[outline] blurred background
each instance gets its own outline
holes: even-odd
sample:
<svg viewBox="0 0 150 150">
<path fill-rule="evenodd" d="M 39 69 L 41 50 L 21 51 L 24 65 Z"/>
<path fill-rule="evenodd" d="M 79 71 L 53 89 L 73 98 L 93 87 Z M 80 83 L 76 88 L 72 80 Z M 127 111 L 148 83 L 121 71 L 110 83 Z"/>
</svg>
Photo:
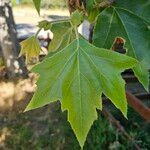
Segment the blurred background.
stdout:
<svg viewBox="0 0 150 150">
<path fill-rule="evenodd" d="M 37 76 L 29 71 L 34 64 L 34 59 L 31 64 L 25 65 L 23 57 L 18 59 L 18 55 L 20 50 L 19 42 L 20 42 L 34 34 L 37 30 L 36 26 L 40 20 L 49 20 L 64 19 L 69 17 L 69 12 L 68 12 L 65 0 L 43 0 L 40 17 L 35 9 L 31 0 L 12 0 L 10 5 L 9 0 L 1 0 L 0 5 L 0 84 L 0 150 L 28 150 L 32 149 L 37 150 L 79 150 L 80 148 L 76 138 L 67 120 L 67 112 L 61 112 L 60 103 L 58 102 L 50 104 L 35 110 L 23 113 L 23 111 L 32 97 L 36 87 L 35 83 L 37 78 Z M 148 150 L 150 149 L 150 127 L 148 121 L 139 115 L 134 109 L 129 106 L 128 111 L 128 120 L 124 118 L 120 111 L 119 111 L 111 104 L 109 100 L 104 97 L 103 102 L 105 107 L 103 112 L 98 111 L 98 120 L 95 121 L 88 135 L 84 148 L 86 150 L 133 150 L 137 149 Z M 131 71 L 126 71 L 123 76 L 127 82 L 126 89 L 136 96 L 148 107 L 150 107 L 150 96 L 139 83 Z M 47 53 L 47 47 L 52 38 L 52 33 L 41 31 L 38 37 L 43 50 L 40 55 L 39 60 L 42 60 Z M 80 32 L 83 33 L 86 38 L 89 34 L 89 25 L 87 22 L 81 27 Z M 5 8 L 7 8 L 9 13 L 9 17 L 6 17 Z M 16 65 L 13 64 L 20 64 L 20 68 Z M 8 41 L 6 45 L 4 41 Z"/>
</svg>

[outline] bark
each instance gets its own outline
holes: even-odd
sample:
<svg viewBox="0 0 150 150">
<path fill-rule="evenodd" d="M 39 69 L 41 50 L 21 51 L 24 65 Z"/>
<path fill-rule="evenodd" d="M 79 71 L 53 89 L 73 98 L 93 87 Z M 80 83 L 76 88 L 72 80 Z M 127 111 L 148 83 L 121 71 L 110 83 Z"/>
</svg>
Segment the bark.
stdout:
<svg viewBox="0 0 150 150">
<path fill-rule="evenodd" d="M 10 0 L 1 0 L 0 3 L 0 44 L 3 57 L 5 65 L 7 72 L 8 79 L 9 78 L 14 78 L 20 76 L 27 76 L 27 70 L 24 63 L 23 58 L 18 58 L 18 56 L 20 48 L 19 43 L 17 38 L 17 34 L 15 24 L 11 7 Z"/>
<path fill-rule="evenodd" d="M 79 10 L 84 10 L 86 6 L 86 0 L 67 0 L 68 7 L 69 9 L 70 14 L 71 13 L 78 9 Z"/>
<path fill-rule="evenodd" d="M 105 8 L 111 5 L 112 5 L 112 2 L 113 4 L 115 0 L 104 0 L 102 1 L 96 5 L 96 7 L 101 8 Z"/>
</svg>

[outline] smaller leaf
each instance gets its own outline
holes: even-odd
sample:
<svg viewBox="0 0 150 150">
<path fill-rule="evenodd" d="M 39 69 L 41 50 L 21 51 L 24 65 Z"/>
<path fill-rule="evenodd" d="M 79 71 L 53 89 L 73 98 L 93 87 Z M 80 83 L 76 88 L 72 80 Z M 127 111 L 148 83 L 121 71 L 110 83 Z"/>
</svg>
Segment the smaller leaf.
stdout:
<svg viewBox="0 0 150 150">
<path fill-rule="evenodd" d="M 103 92 L 121 112 L 127 117 L 127 103 L 125 93 L 125 83 L 120 74 L 122 72 L 126 69 L 131 68 L 137 64 L 136 60 L 130 57 L 111 51 L 102 48 L 98 48 L 94 46 L 84 39 L 80 37 L 79 39 L 76 39 L 69 44 L 60 51 L 47 58 L 43 61 L 35 66 L 32 71 L 39 74 L 39 78 L 37 82 L 37 89 L 32 99 L 28 105 L 25 111 L 37 108 L 58 100 L 61 102 L 61 107 L 63 111 L 68 110 L 68 119 L 82 149 L 85 142 L 88 133 L 93 123 L 93 121 L 97 119 L 97 113 L 96 109 L 102 109 L 102 101 L 101 97 Z"/>
<path fill-rule="evenodd" d="M 94 45 L 99 47 L 103 47 L 107 49 L 111 49 L 112 48 L 112 44 L 116 38 L 117 37 L 121 37 L 126 41 L 124 45 L 127 51 L 127 55 L 132 57 L 138 60 L 140 62 L 133 69 L 135 75 L 142 84 L 147 91 L 148 91 L 149 87 L 149 77 L 150 59 L 149 60 L 150 52 L 150 43 L 149 39 L 150 35 L 150 31 L 147 24 L 143 19 L 135 14 L 134 14 L 129 10 L 122 8 L 114 7 L 110 7 L 99 13 L 101 14 L 97 17 L 97 21 L 94 29 L 93 38 L 93 43 Z"/>
<path fill-rule="evenodd" d="M 50 52 L 48 55 L 49 58 L 49 55 L 51 52 L 55 52 L 60 50 L 62 49 L 72 42 L 75 38 L 75 33 L 73 28 L 69 20 L 64 20 L 66 21 L 62 21 L 51 23 L 51 30 L 54 35 L 52 40 L 50 44 L 49 45 L 48 51 Z"/>
<path fill-rule="evenodd" d="M 20 43 L 21 45 L 21 51 L 19 55 L 20 56 L 25 54 L 26 58 L 26 62 L 27 62 L 32 58 L 38 57 L 40 53 L 41 48 L 37 39 L 35 36 L 33 36 L 25 40 Z"/>
<path fill-rule="evenodd" d="M 41 20 L 38 24 L 38 26 L 41 30 L 43 28 L 45 31 L 50 29 L 52 25 L 51 24 L 49 21 L 45 20 L 42 21 Z"/>
<path fill-rule="evenodd" d="M 33 0 L 33 2 L 38 13 L 39 14 L 40 14 L 40 10 L 41 0 Z"/>
<path fill-rule="evenodd" d="M 77 26 L 81 24 L 83 20 L 83 12 L 80 12 L 77 10 L 71 14 L 71 21 L 73 25 Z"/>
</svg>

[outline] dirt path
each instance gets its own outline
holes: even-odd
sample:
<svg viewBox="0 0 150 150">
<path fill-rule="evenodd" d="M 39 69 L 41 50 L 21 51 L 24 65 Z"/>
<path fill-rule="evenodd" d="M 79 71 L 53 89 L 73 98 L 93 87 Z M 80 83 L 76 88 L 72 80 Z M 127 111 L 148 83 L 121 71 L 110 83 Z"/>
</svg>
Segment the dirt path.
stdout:
<svg viewBox="0 0 150 150">
<path fill-rule="evenodd" d="M 18 6 L 19 7 L 15 7 L 13 8 L 13 12 L 15 20 L 15 21 L 17 24 L 21 24 L 23 23 L 28 24 L 37 25 L 37 23 L 41 20 L 46 19 L 50 20 L 49 16 L 56 16 L 56 14 L 60 16 L 69 16 L 69 14 L 68 10 L 62 9 L 64 10 L 59 9 L 51 10 L 47 10 L 41 9 L 41 15 L 39 16 L 35 9 L 30 7 Z"/>
</svg>

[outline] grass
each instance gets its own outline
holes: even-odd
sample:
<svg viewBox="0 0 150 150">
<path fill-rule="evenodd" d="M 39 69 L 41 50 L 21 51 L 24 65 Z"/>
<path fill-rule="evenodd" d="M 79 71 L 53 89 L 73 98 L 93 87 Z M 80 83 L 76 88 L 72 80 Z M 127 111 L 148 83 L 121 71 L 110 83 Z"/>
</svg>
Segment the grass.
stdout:
<svg viewBox="0 0 150 150">
<path fill-rule="evenodd" d="M 13 150 L 24 150 L 28 149 L 28 150 L 32 149 L 37 150 L 79 150 L 80 148 L 72 130 L 68 122 L 66 122 L 66 113 L 62 113 L 57 104 L 57 107 L 53 106 L 53 107 L 49 106 L 24 114 L 18 115 L 13 124 L 10 122 L 5 126 L 10 130 L 11 134 L 6 138 L 5 143 L 5 148 Z M 84 147 L 84 150 L 98 150 L 102 149 L 109 150 L 133 150 L 135 149 L 131 141 L 128 140 L 110 124 L 106 118 L 104 118 L 100 113 L 98 119 L 94 123 L 88 135 L 87 140 Z M 128 115 L 129 120 L 128 121 L 122 117 L 121 113 L 116 110 L 115 108 L 111 108 L 111 113 L 113 113 L 116 118 L 123 124 L 128 133 L 133 137 L 138 145 L 144 150 L 150 149 L 150 133 L 150 128 L 146 122 L 136 113 L 130 108 Z M 46 117 L 45 115 L 46 112 Z"/>
</svg>

